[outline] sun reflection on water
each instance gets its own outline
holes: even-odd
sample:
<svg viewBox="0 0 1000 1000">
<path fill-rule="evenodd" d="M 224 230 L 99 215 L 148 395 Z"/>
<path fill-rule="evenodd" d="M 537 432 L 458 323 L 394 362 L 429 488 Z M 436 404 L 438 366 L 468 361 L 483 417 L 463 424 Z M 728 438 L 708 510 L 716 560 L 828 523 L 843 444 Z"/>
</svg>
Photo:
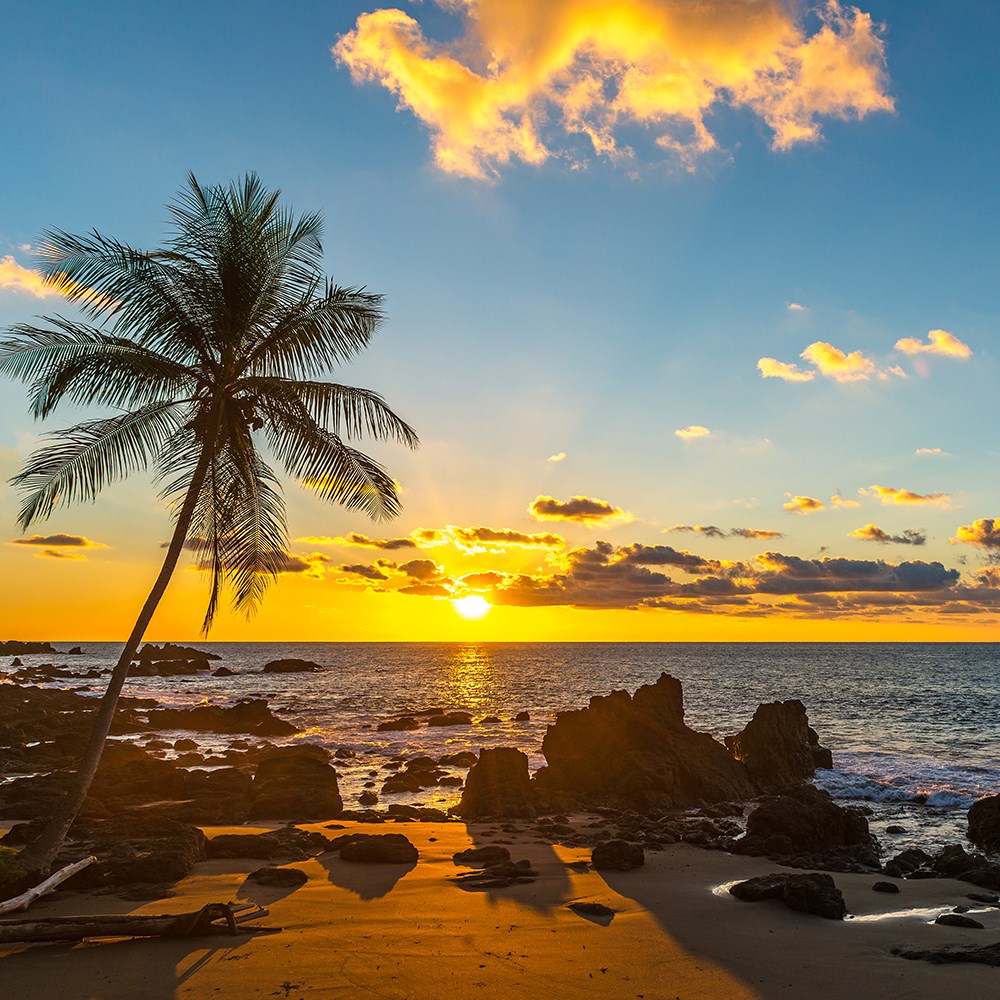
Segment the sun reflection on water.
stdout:
<svg viewBox="0 0 1000 1000">
<path fill-rule="evenodd" d="M 471 711 L 492 709 L 496 699 L 496 668 L 491 650 L 486 644 L 468 643 L 453 648 L 447 664 L 449 692 L 453 704 Z"/>
</svg>

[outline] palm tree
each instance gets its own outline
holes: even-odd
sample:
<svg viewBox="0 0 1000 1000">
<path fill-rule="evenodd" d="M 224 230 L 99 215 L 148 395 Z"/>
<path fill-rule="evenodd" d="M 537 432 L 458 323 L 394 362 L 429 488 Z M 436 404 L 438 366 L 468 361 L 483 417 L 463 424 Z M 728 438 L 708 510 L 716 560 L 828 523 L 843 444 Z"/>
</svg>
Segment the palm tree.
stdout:
<svg viewBox="0 0 1000 1000">
<path fill-rule="evenodd" d="M 186 543 L 195 549 L 211 584 L 203 631 L 207 633 L 227 587 L 235 608 L 251 615 L 288 556 L 284 507 L 279 480 L 262 456 L 263 445 L 286 472 L 322 498 L 379 518 L 395 516 L 400 506 L 395 483 L 377 462 L 345 442 L 364 434 L 416 447 L 417 435 L 375 392 L 322 380 L 368 344 L 382 319 L 381 297 L 335 284 L 322 273 L 321 218 L 313 213 L 296 218 L 252 173 L 236 184 L 202 187 L 193 175 L 168 208 L 173 230 L 164 248 L 146 253 L 94 232 L 84 237 L 48 232 L 39 252 L 48 282 L 81 307 L 84 321 L 45 316 L 43 326 L 15 325 L 0 342 L 0 372 L 27 382 L 35 419 L 47 417 L 61 401 L 111 408 L 114 413 L 49 434 L 50 442 L 31 455 L 11 482 L 24 493 L 18 520 L 22 530 L 60 506 L 94 498 L 108 482 L 151 467 L 176 522 L 161 569 L 112 673 L 70 794 L 19 860 L 29 872 L 48 873 L 92 782 L 129 667 Z"/>
</svg>

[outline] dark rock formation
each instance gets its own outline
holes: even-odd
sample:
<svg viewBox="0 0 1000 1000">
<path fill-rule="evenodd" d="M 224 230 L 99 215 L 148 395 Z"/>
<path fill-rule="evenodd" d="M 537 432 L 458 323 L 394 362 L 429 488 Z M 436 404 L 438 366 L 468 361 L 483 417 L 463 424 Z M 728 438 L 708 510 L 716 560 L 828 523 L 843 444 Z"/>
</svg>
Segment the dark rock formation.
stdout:
<svg viewBox="0 0 1000 1000">
<path fill-rule="evenodd" d="M 468 712 L 460 711 L 453 711 L 445 713 L 431 716 L 427 721 L 427 727 L 443 727 L 472 725 L 472 717 Z"/>
<path fill-rule="evenodd" d="M 68 650 L 67 655 L 83 655 L 83 652 L 80 646 L 75 646 Z"/>
<path fill-rule="evenodd" d="M 582 916 L 590 917 L 607 918 L 609 922 L 615 915 L 615 911 L 606 905 L 594 902 L 576 902 L 567 904 L 567 908 Z"/>
<path fill-rule="evenodd" d="M 1000 794 L 977 800 L 968 811 L 968 837 L 977 846 L 985 850 L 996 853 L 1000 853 Z"/>
<path fill-rule="evenodd" d="M 208 857 L 231 858 L 251 858 L 269 860 L 282 859 L 286 861 L 300 861 L 329 850 L 333 842 L 317 832 L 301 830 L 293 826 L 286 826 L 263 834 L 222 834 L 210 839 L 207 844 Z"/>
<path fill-rule="evenodd" d="M 360 805 L 374 805 L 378 803 L 379 797 L 375 792 L 368 790 L 361 792 L 357 799 Z"/>
<path fill-rule="evenodd" d="M 206 659 L 201 658 L 189 660 L 144 659 L 132 664 L 129 671 L 129 677 L 172 676 L 192 676 L 209 670 L 209 664 Z"/>
<path fill-rule="evenodd" d="M 894 949 L 892 953 L 905 959 L 926 961 L 933 964 L 974 963 L 1000 968 L 1000 941 L 983 947 L 947 946 L 937 949 Z"/>
<path fill-rule="evenodd" d="M 1000 890 L 1000 865 L 977 853 L 969 854 L 962 845 L 955 844 L 944 847 L 933 856 L 919 849 L 910 849 L 902 852 L 886 863 L 883 869 L 886 874 L 899 878 L 918 879 L 951 877 L 989 889 Z"/>
<path fill-rule="evenodd" d="M 405 716 L 394 720 L 388 720 L 381 723 L 376 727 L 378 732 L 407 731 L 412 731 L 420 728 L 420 723 L 415 719 L 409 716 Z"/>
<path fill-rule="evenodd" d="M 950 912 L 940 915 L 935 919 L 934 923 L 940 925 L 951 926 L 972 929 L 984 929 L 984 924 L 961 913 Z"/>
<path fill-rule="evenodd" d="M 530 721 L 530 714 L 527 710 L 522 710 L 517 713 L 514 718 L 514 721 L 521 722 L 525 722 Z"/>
<path fill-rule="evenodd" d="M 484 869 L 461 874 L 452 877 L 452 881 L 465 890 L 480 891 L 508 887 L 512 885 L 532 883 L 538 876 L 538 872 L 531 867 L 531 861 L 524 860 L 517 862 L 507 862 Z"/>
<path fill-rule="evenodd" d="M 282 736 L 295 734 L 299 730 L 292 724 L 275 716 L 264 699 L 248 699 L 227 707 L 212 705 L 201 705 L 188 709 L 165 708 L 147 712 L 147 728 L 188 730 L 224 734 L 251 734 L 261 736 Z"/>
<path fill-rule="evenodd" d="M 261 885 L 276 887 L 291 888 L 299 887 L 309 881 L 306 873 L 298 869 L 279 867 L 263 867 L 255 870 L 247 875 L 247 880 L 251 880 Z"/>
<path fill-rule="evenodd" d="M 275 748 L 268 751 L 260 761 L 251 787 L 250 818 L 289 818 L 306 821 L 317 821 L 337 818 L 343 807 L 335 769 L 329 764 L 330 754 L 326 749 L 310 744 L 301 744 L 296 746 Z"/>
<path fill-rule="evenodd" d="M 549 726 L 541 747 L 549 765 L 538 772 L 535 779 L 541 792 L 561 794 L 588 805 L 615 805 L 646 811 L 692 805 L 702 800 L 712 801 L 751 798 L 757 791 L 745 767 L 709 735 L 693 731 L 684 724 L 681 684 L 664 673 L 655 684 L 640 687 L 631 698 L 624 690 L 592 699 L 587 709 L 558 713 L 555 723 Z"/>
<path fill-rule="evenodd" d="M 836 805 L 828 794 L 808 785 L 788 790 L 784 795 L 764 799 L 748 817 L 746 837 L 733 843 L 733 851 L 740 854 L 769 856 L 778 859 L 799 859 L 798 864 L 841 870 L 878 870 L 879 863 L 876 843 L 870 833 L 867 820 L 860 812 Z"/>
<path fill-rule="evenodd" d="M 174 644 L 168 642 L 159 647 L 151 643 L 144 645 L 132 659 L 137 660 L 221 660 L 220 656 L 216 654 L 199 650 L 195 648 Z"/>
<path fill-rule="evenodd" d="M 847 911 L 842 894 L 830 876 L 824 873 L 794 874 L 773 873 L 768 875 L 760 876 L 732 885 L 729 890 L 732 895 L 744 901 L 755 902 L 767 899 L 779 899 L 792 909 L 817 915 L 830 919 L 843 919 Z"/>
<path fill-rule="evenodd" d="M 239 672 L 224 666 L 221 666 L 212 672 L 212 677 L 228 677 L 237 675 Z"/>
<path fill-rule="evenodd" d="M 48 642 L 42 642 L 10 640 L 0 642 L 0 656 L 18 656 L 40 654 L 54 654 L 58 652 Z"/>
<path fill-rule="evenodd" d="M 635 868 L 643 866 L 645 861 L 644 852 L 641 845 L 618 839 L 598 843 L 592 850 L 592 865 L 595 870 L 629 871 Z"/>
<path fill-rule="evenodd" d="M 510 851 L 505 847 L 494 844 L 480 848 L 472 848 L 453 854 L 453 861 L 457 864 L 474 868 L 487 868 L 496 866 L 510 861 Z"/>
<path fill-rule="evenodd" d="M 884 881 L 876 881 L 872 886 L 872 890 L 878 892 L 892 894 L 898 894 L 900 891 L 899 886 L 895 883 Z"/>
<path fill-rule="evenodd" d="M 478 755 L 472 751 L 460 751 L 455 753 L 443 755 L 439 760 L 439 765 L 465 768 L 469 768 L 476 764 L 478 760 Z"/>
<path fill-rule="evenodd" d="M 311 661 L 295 658 L 286 658 L 271 661 L 264 665 L 263 672 L 268 673 L 289 673 L 320 672 L 325 668 Z"/>
<path fill-rule="evenodd" d="M 477 763 L 471 768 L 456 813 L 466 819 L 475 819 L 487 816 L 508 817 L 531 817 L 536 813 L 532 802 L 528 771 L 528 758 L 518 749 L 506 747 L 481 750 Z"/>
<path fill-rule="evenodd" d="M 418 851 L 410 841 L 403 834 L 368 835 L 359 834 L 349 836 L 340 848 L 340 855 L 343 860 L 355 862 L 401 864 L 414 864 L 418 859 Z"/>
<path fill-rule="evenodd" d="M 225 825 L 243 823 L 249 816 L 251 778 L 246 772 L 232 767 L 223 767 L 210 771 L 194 769 L 187 771 L 183 791 L 184 802 L 178 808 L 178 818 L 190 822 L 209 825 Z"/>
<path fill-rule="evenodd" d="M 819 746 L 818 737 L 808 724 L 808 718 L 803 705 L 798 699 L 783 702 L 777 701 L 759 705 L 752 719 L 741 732 L 725 739 L 725 744 L 735 758 L 743 762 L 757 786 L 763 791 L 775 791 L 806 781 L 814 775 L 817 766 L 833 766 L 829 751 Z"/>
</svg>

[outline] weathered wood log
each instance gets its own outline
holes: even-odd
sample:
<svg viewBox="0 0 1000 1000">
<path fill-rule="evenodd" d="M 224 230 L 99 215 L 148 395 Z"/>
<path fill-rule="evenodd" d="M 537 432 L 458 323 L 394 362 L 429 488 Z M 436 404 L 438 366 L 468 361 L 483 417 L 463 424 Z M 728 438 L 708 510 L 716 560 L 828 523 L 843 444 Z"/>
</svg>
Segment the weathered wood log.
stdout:
<svg viewBox="0 0 1000 1000">
<path fill-rule="evenodd" d="M 89 856 L 62 869 L 30 889 L 16 897 L 0 902 L 0 914 L 11 913 L 26 908 L 37 899 L 46 894 L 53 891 L 57 886 L 88 866 L 96 862 L 96 857 Z"/>
<path fill-rule="evenodd" d="M 212 903 L 192 912 L 162 915 L 124 914 L 102 914 L 40 918 L 33 920 L 0 921 L 0 943 L 55 941 L 76 941 L 97 937 L 186 937 L 206 934 L 227 933 L 233 935 L 259 929 L 241 927 L 245 922 L 269 915 L 269 911 L 249 903 Z"/>
</svg>

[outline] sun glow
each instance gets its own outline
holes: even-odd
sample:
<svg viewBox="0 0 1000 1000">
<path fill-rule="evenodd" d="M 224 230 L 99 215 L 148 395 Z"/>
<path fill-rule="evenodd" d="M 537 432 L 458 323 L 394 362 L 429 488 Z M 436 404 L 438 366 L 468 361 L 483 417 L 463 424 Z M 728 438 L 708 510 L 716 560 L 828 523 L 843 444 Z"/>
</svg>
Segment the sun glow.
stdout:
<svg viewBox="0 0 1000 1000">
<path fill-rule="evenodd" d="M 468 596 L 452 600 L 451 602 L 457 613 L 462 617 L 468 620 L 478 620 L 484 617 L 491 610 L 492 606 L 482 595 L 473 594 Z"/>
</svg>

